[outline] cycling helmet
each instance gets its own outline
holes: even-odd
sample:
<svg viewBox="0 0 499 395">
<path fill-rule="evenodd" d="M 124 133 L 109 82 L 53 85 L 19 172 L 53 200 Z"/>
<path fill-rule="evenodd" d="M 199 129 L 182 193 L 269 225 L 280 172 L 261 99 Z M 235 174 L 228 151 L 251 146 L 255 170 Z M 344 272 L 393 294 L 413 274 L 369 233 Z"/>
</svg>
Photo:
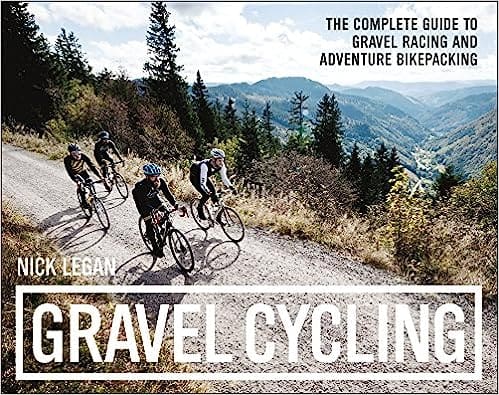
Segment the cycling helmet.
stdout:
<svg viewBox="0 0 499 395">
<path fill-rule="evenodd" d="M 224 159 L 225 158 L 225 154 L 224 151 L 216 148 L 213 148 L 210 152 L 210 153 L 212 157 L 217 159 L 220 158 Z"/>
<path fill-rule="evenodd" d="M 149 163 L 145 165 L 144 164 L 143 169 L 144 175 L 149 176 L 159 176 L 161 173 L 162 172 L 161 167 L 153 163 Z"/>
<path fill-rule="evenodd" d="M 80 147 L 75 143 L 70 143 L 68 146 L 68 151 L 70 152 L 81 151 Z"/>
<path fill-rule="evenodd" d="M 102 139 L 109 139 L 109 134 L 108 132 L 103 130 L 104 131 L 101 131 L 98 135 L 99 138 Z"/>
</svg>

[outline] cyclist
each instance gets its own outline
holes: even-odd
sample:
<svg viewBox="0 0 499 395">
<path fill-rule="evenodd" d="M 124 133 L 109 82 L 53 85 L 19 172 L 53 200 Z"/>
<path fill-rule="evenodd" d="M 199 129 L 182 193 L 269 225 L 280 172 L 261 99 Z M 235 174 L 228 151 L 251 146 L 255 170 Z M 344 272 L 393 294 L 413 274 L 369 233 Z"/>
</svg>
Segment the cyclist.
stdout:
<svg viewBox="0 0 499 395">
<path fill-rule="evenodd" d="M 107 162 L 109 162 L 114 169 L 114 162 L 112 158 L 109 154 L 108 150 L 111 149 L 115 155 L 119 158 L 120 161 L 124 161 L 123 160 L 117 149 L 115 144 L 110 138 L 109 132 L 103 130 L 98 134 L 99 140 L 95 144 L 94 151 L 94 155 L 96 160 L 98 164 L 101 168 L 104 178 L 108 176 Z"/>
<path fill-rule="evenodd" d="M 197 208 L 199 217 L 202 221 L 207 219 L 204 213 L 204 205 L 210 197 L 214 204 L 219 200 L 214 186 L 209 177 L 218 172 L 219 172 L 223 183 L 233 191 L 233 193 L 238 193 L 227 176 L 227 169 L 224 162 L 225 156 L 225 152 L 214 147 L 210 152 L 211 156 L 212 157 L 192 164 L 190 168 L 190 180 L 195 189 L 202 195 Z M 221 221 L 218 217 L 216 221 Z"/>
<path fill-rule="evenodd" d="M 162 172 L 161 167 L 153 163 L 149 163 L 143 166 L 144 179 L 136 183 L 132 193 L 138 212 L 144 219 L 147 236 L 151 242 L 153 249 L 153 254 L 157 257 L 164 257 L 163 250 L 158 245 L 154 232 L 152 224 L 152 219 L 150 215 L 154 208 L 164 212 L 166 209 L 162 204 L 158 196 L 159 192 L 163 192 L 169 203 L 176 209 L 178 209 L 178 204 L 169 189 L 165 180 L 159 176 Z"/>
<path fill-rule="evenodd" d="M 88 208 L 88 204 L 86 199 L 85 188 L 81 188 L 81 184 L 91 181 L 90 177 L 87 171 L 87 168 L 91 169 L 94 174 L 100 179 L 103 179 L 97 168 L 88 156 L 83 153 L 78 145 L 74 143 L 70 143 L 68 146 L 68 150 L 69 154 L 64 158 L 64 164 L 67 172 L 71 179 L 76 182 L 81 199 L 85 208 Z"/>
</svg>

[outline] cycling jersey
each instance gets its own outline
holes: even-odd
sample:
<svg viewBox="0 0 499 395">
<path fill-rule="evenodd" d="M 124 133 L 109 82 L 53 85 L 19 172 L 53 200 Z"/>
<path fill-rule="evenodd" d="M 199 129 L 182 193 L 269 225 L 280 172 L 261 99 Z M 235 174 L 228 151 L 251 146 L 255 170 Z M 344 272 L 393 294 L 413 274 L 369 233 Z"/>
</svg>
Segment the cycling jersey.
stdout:
<svg viewBox="0 0 499 395">
<path fill-rule="evenodd" d="M 160 183 L 159 188 L 156 188 L 151 181 L 146 178 L 136 183 L 132 193 L 136 206 L 141 216 L 145 217 L 145 216 L 149 215 L 152 210 L 162 205 L 158 195 L 160 191 L 162 192 L 172 206 L 176 206 L 176 202 L 174 197 L 170 191 L 164 179 L 160 177 Z"/>
<path fill-rule="evenodd" d="M 112 160 L 109 155 L 108 150 L 112 150 L 115 155 L 121 160 L 121 157 L 113 141 L 111 140 L 98 140 L 95 145 L 94 150 L 94 156 L 100 165 L 103 159 L 112 162 Z"/>
<path fill-rule="evenodd" d="M 190 179 L 194 186 L 198 186 L 207 194 L 211 193 L 211 191 L 207 184 L 208 178 L 219 171 L 223 183 L 228 187 L 232 187 L 232 184 L 227 176 L 227 169 L 224 163 L 221 168 L 217 168 L 212 164 L 211 159 L 206 159 L 198 162 L 194 162 L 191 166 L 190 171 Z"/>
<path fill-rule="evenodd" d="M 81 153 L 80 159 L 75 159 L 71 154 L 67 155 L 64 159 L 64 164 L 67 172 L 71 179 L 76 182 L 76 176 L 78 175 L 82 176 L 82 174 L 87 176 L 88 179 L 88 175 L 85 170 L 86 170 L 85 165 L 89 168 L 100 178 L 101 176 L 96 167 L 87 155 Z"/>
</svg>

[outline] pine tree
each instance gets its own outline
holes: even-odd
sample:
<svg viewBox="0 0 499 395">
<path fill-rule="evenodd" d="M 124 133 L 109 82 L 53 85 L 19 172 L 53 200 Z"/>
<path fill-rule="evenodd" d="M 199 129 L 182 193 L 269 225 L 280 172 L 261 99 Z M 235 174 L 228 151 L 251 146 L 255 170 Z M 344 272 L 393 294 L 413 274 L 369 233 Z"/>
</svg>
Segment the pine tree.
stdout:
<svg viewBox="0 0 499 395">
<path fill-rule="evenodd" d="M 199 70 L 197 70 L 196 80 L 192 87 L 192 96 L 193 106 L 196 112 L 207 143 L 212 143 L 215 137 L 217 137 L 217 132 L 215 122 L 215 117 L 212 109 L 208 101 L 208 91 L 201 77 Z"/>
<path fill-rule="evenodd" d="M 188 92 L 188 85 L 181 75 L 182 67 L 177 64 L 177 54 L 179 50 L 175 43 L 175 26 L 169 23 L 170 14 L 164 2 L 153 2 L 151 6 L 150 25 L 146 39 L 148 47 L 149 61 L 145 62 L 144 69 L 149 76 L 146 80 L 148 94 L 160 104 L 165 104 L 174 109 L 180 121 L 181 125 L 195 141 L 195 152 L 199 155 L 205 142 L 202 130 L 199 124 L 199 120 L 192 107 Z"/>
<path fill-rule="evenodd" d="M 294 92 L 294 96 L 291 100 L 291 104 L 290 115 L 289 120 L 290 124 L 296 126 L 300 133 L 303 133 L 304 125 L 304 111 L 308 109 L 305 103 L 309 96 L 303 94 L 304 91 Z"/>
<path fill-rule="evenodd" d="M 233 99 L 231 97 L 224 108 L 223 117 L 223 121 L 225 138 L 229 138 L 234 136 L 239 135 L 239 131 L 240 127 L 239 124 L 239 120 L 236 113 L 235 103 Z"/>
<path fill-rule="evenodd" d="M 217 137 L 219 141 L 224 141 L 226 138 L 223 124 L 222 111 L 223 111 L 222 106 L 218 98 L 216 98 L 212 108 L 213 110 L 214 121 L 215 125 L 215 129 L 217 132 Z"/>
<path fill-rule="evenodd" d="M 383 202 L 391 188 L 390 181 L 392 177 L 391 167 L 389 162 L 390 158 L 388 151 L 383 141 L 375 152 L 374 156 L 375 162 L 375 178 L 376 186 L 375 186 L 377 197 L 377 202 Z"/>
<path fill-rule="evenodd" d="M 451 195 L 453 188 L 459 185 L 464 181 L 461 175 L 457 173 L 452 165 L 450 165 L 445 167 L 444 171 L 439 174 L 432 185 L 432 189 L 435 193 L 435 200 L 447 200 Z"/>
<path fill-rule="evenodd" d="M 41 136 L 43 132 L 41 126 L 54 115 L 56 104 L 51 92 L 60 79 L 54 58 L 50 52 L 48 43 L 41 33 L 39 35 L 39 28 L 35 21 L 34 16 L 27 11 L 27 3 L 13 2 L 2 2 L 2 38 L 2 116 L 3 120 L 10 118 L 34 128 L 38 128 Z"/>
<path fill-rule="evenodd" d="M 387 167 L 389 168 L 390 172 L 396 167 L 401 165 L 397 150 L 396 149 L 395 147 L 392 147 L 392 149 L 390 153 L 390 156 L 388 160 L 388 165 Z"/>
<path fill-rule="evenodd" d="M 359 187 L 361 175 L 361 169 L 362 165 L 360 157 L 359 147 L 356 142 L 349 157 L 348 162 L 346 168 L 346 174 L 348 178 L 355 186 Z"/>
<path fill-rule="evenodd" d="M 240 148 L 238 158 L 238 167 L 244 175 L 245 170 L 249 169 L 253 161 L 257 161 L 261 159 L 260 142 L 260 125 L 254 109 L 253 108 L 250 112 L 248 103 L 246 101 L 244 108 L 241 125 L 241 129 Z"/>
<path fill-rule="evenodd" d="M 94 79 L 91 73 L 91 68 L 82 50 L 79 42 L 73 32 L 66 34 L 65 28 L 61 28 L 61 32 L 58 36 L 55 43 L 55 51 L 59 63 L 65 75 L 66 79 L 70 80 L 73 79 L 78 79 L 84 84 L 93 83 Z"/>
<path fill-rule="evenodd" d="M 285 147 L 286 151 L 294 152 L 298 153 L 302 155 L 311 155 L 311 150 L 312 142 L 309 136 L 305 134 L 298 131 L 292 131 L 287 140 Z"/>
<path fill-rule="evenodd" d="M 359 200 L 358 207 L 361 212 L 365 212 L 368 206 L 374 204 L 377 200 L 377 194 L 375 188 L 375 182 L 374 178 L 375 170 L 375 165 L 371 156 L 367 154 L 362 163 L 360 180 L 359 191 Z"/>
<path fill-rule="evenodd" d="M 262 126 L 261 130 L 262 134 L 261 138 L 262 138 L 261 144 L 262 148 L 261 150 L 264 157 L 272 156 L 277 154 L 280 149 L 280 143 L 278 138 L 273 135 L 274 127 L 271 120 L 273 114 L 271 110 L 270 102 L 267 101 L 263 110 L 262 117 Z"/>
<path fill-rule="evenodd" d="M 334 166 L 338 168 L 342 166 L 344 154 L 341 142 L 342 132 L 341 113 L 337 102 L 334 95 L 329 96 L 326 93 L 318 104 L 316 119 L 314 123 L 313 133 L 314 141 L 313 145 L 316 155 L 325 159 Z"/>
</svg>

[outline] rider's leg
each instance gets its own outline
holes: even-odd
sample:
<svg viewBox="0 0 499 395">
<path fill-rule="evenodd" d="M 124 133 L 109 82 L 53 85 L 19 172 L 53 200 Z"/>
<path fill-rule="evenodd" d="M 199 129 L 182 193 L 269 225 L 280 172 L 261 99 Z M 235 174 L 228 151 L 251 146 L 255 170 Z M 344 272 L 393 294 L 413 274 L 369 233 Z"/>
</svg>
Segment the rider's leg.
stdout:
<svg viewBox="0 0 499 395">
<path fill-rule="evenodd" d="M 201 220 L 205 220 L 207 219 L 204 213 L 204 205 L 207 201 L 209 199 L 210 195 L 203 190 L 196 175 L 191 175 L 190 180 L 195 189 L 201 194 L 201 199 L 200 197 L 199 203 L 197 207 L 198 212 L 198 216 Z"/>
<path fill-rule="evenodd" d="M 152 223 L 152 219 L 147 219 L 149 220 L 145 220 L 146 232 L 146 234 L 151 243 L 153 250 L 153 254 L 158 257 L 164 257 L 164 254 L 162 248 L 159 248 L 154 231 Z"/>
<path fill-rule="evenodd" d="M 86 188 L 82 187 L 81 186 L 78 190 L 78 192 L 80 196 L 83 203 L 83 205 L 85 208 L 89 208 L 90 207 L 88 204 L 86 194 Z M 85 183 L 87 183 L 92 180 L 90 178 L 90 177 L 87 171 L 85 170 L 84 170 L 77 175 L 81 176 Z"/>
</svg>

